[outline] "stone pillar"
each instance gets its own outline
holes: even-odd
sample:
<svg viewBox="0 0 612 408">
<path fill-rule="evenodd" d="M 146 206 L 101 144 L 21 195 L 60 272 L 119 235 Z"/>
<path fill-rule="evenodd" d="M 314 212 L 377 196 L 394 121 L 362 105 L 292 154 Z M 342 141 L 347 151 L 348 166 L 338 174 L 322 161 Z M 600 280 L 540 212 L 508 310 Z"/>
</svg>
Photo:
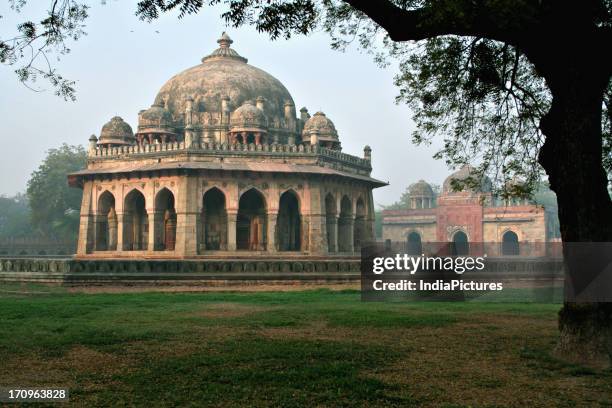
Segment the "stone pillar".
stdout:
<svg viewBox="0 0 612 408">
<path fill-rule="evenodd" d="M 355 218 L 356 217 L 352 216 L 346 221 L 348 221 L 347 226 L 349 239 L 348 248 L 348 252 L 354 253 L 354 230 Z"/>
<path fill-rule="evenodd" d="M 195 143 L 194 144 L 193 130 L 191 125 L 190 124 L 185 127 L 185 140 L 184 138 L 186 148 L 191 148 L 193 147 Z"/>
<path fill-rule="evenodd" d="M 117 251 L 123 251 L 124 249 L 124 214 L 123 212 L 119 212 L 115 215 L 117 215 Z"/>
<path fill-rule="evenodd" d="M 107 217 L 108 234 L 107 241 L 107 250 L 116 250 L 117 246 L 117 218 L 115 210 L 112 206 Z"/>
<path fill-rule="evenodd" d="M 197 255 L 197 229 L 196 225 L 198 217 L 198 198 L 197 177 L 192 176 L 188 176 L 178 182 L 179 186 L 175 199 L 176 223 L 176 234 L 175 253 L 180 256 L 192 256 Z"/>
<path fill-rule="evenodd" d="M 88 152 L 90 156 L 94 156 L 96 152 L 97 146 L 97 142 L 98 140 L 96 136 L 92 134 L 89 139 L 89 145 Z"/>
<path fill-rule="evenodd" d="M 92 209 L 91 207 L 93 190 L 93 182 L 85 182 L 83 189 L 83 195 L 80 212 L 79 235 L 77 250 L 77 255 L 84 255 L 92 251 L 94 243 L 94 226 L 93 217 L 91 213 Z"/>
<path fill-rule="evenodd" d="M 148 217 L 148 226 L 147 249 L 149 251 L 154 251 L 160 249 L 158 243 L 161 242 L 161 232 L 160 223 L 162 223 L 161 216 L 162 216 L 160 212 L 153 209 L 147 209 Z"/>
<path fill-rule="evenodd" d="M 276 229 L 278 214 L 277 210 L 274 212 L 269 212 L 267 215 L 267 251 L 273 253 L 277 252 L 276 235 Z"/>
<path fill-rule="evenodd" d="M 228 221 L 227 230 L 227 251 L 236 251 L 236 232 L 237 216 L 238 210 L 231 210 L 227 209 L 227 223 Z"/>
<path fill-rule="evenodd" d="M 326 215 L 326 235 L 328 238 L 327 246 L 328 244 L 328 252 L 333 253 L 338 252 L 338 216 L 334 214 Z"/>
<path fill-rule="evenodd" d="M 376 242 L 375 223 L 375 216 L 373 196 L 372 191 L 368 190 L 367 194 L 368 200 L 368 206 L 366 210 L 367 211 L 366 222 L 367 240 L 371 243 Z"/>
<path fill-rule="evenodd" d="M 229 120 L 230 112 L 229 104 L 230 98 L 227 96 L 223 96 L 221 100 L 221 116 L 222 114 L 221 120 L 222 124 L 229 124 Z"/>
</svg>

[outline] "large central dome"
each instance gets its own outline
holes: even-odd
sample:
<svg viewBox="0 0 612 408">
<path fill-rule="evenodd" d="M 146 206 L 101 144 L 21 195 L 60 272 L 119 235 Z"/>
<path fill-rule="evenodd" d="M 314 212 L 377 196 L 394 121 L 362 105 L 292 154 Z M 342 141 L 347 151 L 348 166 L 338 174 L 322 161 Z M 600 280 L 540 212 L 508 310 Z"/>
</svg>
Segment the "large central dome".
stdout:
<svg viewBox="0 0 612 408">
<path fill-rule="evenodd" d="M 229 99 L 228 109 L 233 110 L 250 100 L 254 102 L 257 98 L 265 100 L 265 111 L 270 118 L 281 120 L 284 115 L 284 106 L 288 103 L 294 106 L 293 100 L 290 94 L 280 81 L 264 71 L 248 64 L 247 59 L 242 57 L 230 47 L 233 41 L 224 33 L 218 41 L 220 47 L 209 55 L 202 59 L 202 63 L 186 70 L 172 77 L 161 89 L 155 99 L 155 104 L 164 104 L 177 122 L 182 121 L 188 99 L 193 99 L 193 111 L 216 113 L 221 112 L 222 106 L 222 99 Z"/>
</svg>

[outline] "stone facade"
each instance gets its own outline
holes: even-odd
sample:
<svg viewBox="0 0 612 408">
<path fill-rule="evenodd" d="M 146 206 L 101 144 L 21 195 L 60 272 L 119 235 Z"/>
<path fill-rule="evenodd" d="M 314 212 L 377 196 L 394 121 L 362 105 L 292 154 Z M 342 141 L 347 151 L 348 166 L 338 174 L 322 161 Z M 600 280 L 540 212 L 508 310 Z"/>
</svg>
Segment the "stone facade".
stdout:
<svg viewBox="0 0 612 408">
<path fill-rule="evenodd" d="M 441 193 L 437 198 L 428 184 L 422 180 L 410 187 L 411 208 L 399 210 L 383 210 L 383 239 L 395 242 L 405 242 L 409 246 L 419 247 L 422 243 L 461 243 L 468 248 L 470 243 L 487 243 L 488 255 L 497 256 L 541 256 L 546 254 L 547 246 L 544 244 L 555 240 L 547 234 L 548 215 L 543 207 L 524 200 L 512 200 L 504 202 L 496 199 L 491 192 L 491 182 L 485 178 L 480 187 L 467 188 L 462 191 L 454 191 L 451 184 L 454 179 L 460 180 L 470 176 L 472 169 L 467 166 L 448 177 L 444 183 Z"/>
<path fill-rule="evenodd" d="M 83 189 L 77 258 L 178 258 L 232 256 L 262 257 L 295 255 L 320 256 L 356 254 L 362 242 L 373 240 L 374 209 L 371 190 L 385 184 L 371 177 L 371 149 L 366 145 L 363 159 L 341 152 L 339 137 L 333 124 L 322 112 L 311 117 L 304 107 L 297 118 L 292 98 L 282 84 L 272 76 L 250 65 L 230 47 L 232 41 L 225 33 L 219 40 L 220 48 L 202 60 L 201 64 L 176 75 L 162 87 L 152 107 L 139 113 L 139 125 L 136 133 L 120 118 L 115 117 L 104 126 L 100 138 L 91 136 L 87 168 L 69 176 L 69 183 Z"/>
</svg>

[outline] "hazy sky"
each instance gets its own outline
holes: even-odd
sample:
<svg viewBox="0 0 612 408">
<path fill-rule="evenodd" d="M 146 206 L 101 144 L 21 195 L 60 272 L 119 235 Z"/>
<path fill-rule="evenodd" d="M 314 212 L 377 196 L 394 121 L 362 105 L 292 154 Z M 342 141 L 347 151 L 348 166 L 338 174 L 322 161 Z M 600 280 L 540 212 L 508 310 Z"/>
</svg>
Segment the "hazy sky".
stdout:
<svg viewBox="0 0 612 408">
<path fill-rule="evenodd" d="M 408 185 L 420 179 L 439 184 L 450 173 L 443 162 L 431 158 L 437 147 L 413 146 L 410 140 L 413 125 L 408 107 L 393 103 L 398 91 L 393 84 L 394 68 L 380 69 L 371 58 L 354 47 L 343 53 L 331 49 L 328 36 L 324 33 L 273 42 L 249 27 L 240 29 L 226 28 L 217 11 L 208 9 L 196 16 L 188 16 L 179 21 L 175 15 L 168 15 L 153 23 L 140 22 L 134 15 L 136 2 L 107 1 L 105 6 L 93 1 L 86 29 L 88 35 L 71 46 L 72 52 L 54 64 L 61 74 L 77 82 L 77 102 L 65 102 L 49 89 L 45 92 L 33 92 L 18 82 L 12 67 L 0 66 L 0 138 L 2 149 L 0 164 L 0 194 L 13 194 L 24 190 L 29 176 L 44 157 L 46 151 L 64 143 L 85 145 L 91 133 L 98 135 L 103 124 L 115 115 L 121 116 L 135 129 L 139 110 L 150 106 L 161 86 L 176 73 L 199 63 L 201 57 L 208 54 L 217 47 L 216 40 L 222 31 L 227 31 L 234 41 L 233 47 L 252 64 L 268 72 L 280 80 L 293 96 L 297 109 L 306 106 L 312 114 L 321 109 L 336 124 L 344 152 L 362 157 L 364 144 L 372 147 L 374 177 L 390 182 L 390 186 L 374 190 L 374 199 L 376 204 L 389 204 L 397 200 Z M 4 3 L 0 7 L 0 37 L 5 38 L 14 33 L 15 22 L 32 15 L 32 6 L 25 9 L 22 16 L 15 16 Z M 49 88 L 41 80 L 39 86 Z"/>
</svg>

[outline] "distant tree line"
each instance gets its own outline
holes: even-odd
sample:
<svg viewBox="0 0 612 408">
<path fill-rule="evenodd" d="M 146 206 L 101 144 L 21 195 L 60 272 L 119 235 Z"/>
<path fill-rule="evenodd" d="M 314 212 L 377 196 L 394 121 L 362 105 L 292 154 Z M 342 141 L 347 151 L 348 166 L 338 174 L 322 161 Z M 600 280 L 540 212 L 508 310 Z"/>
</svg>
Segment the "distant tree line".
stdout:
<svg viewBox="0 0 612 408">
<path fill-rule="evenodd" d="M 86 152 L 82 146 L 73 146 L 64 144 L 58 148 L 49 150 L 46 157 L 40 165 L 32 174 L 27 184 L 26 193 L 18 193 L 13 196 L 0 195 L 0 239 L 21 238 L 36 238 L 67 241 L 72 240 L 76 241 L 78 235 L 79 217 L 82 194 L 80 189 L 70 188 L 67 183 L 67 174 L 84 168 L 86 164 Z"/>
</svg>

